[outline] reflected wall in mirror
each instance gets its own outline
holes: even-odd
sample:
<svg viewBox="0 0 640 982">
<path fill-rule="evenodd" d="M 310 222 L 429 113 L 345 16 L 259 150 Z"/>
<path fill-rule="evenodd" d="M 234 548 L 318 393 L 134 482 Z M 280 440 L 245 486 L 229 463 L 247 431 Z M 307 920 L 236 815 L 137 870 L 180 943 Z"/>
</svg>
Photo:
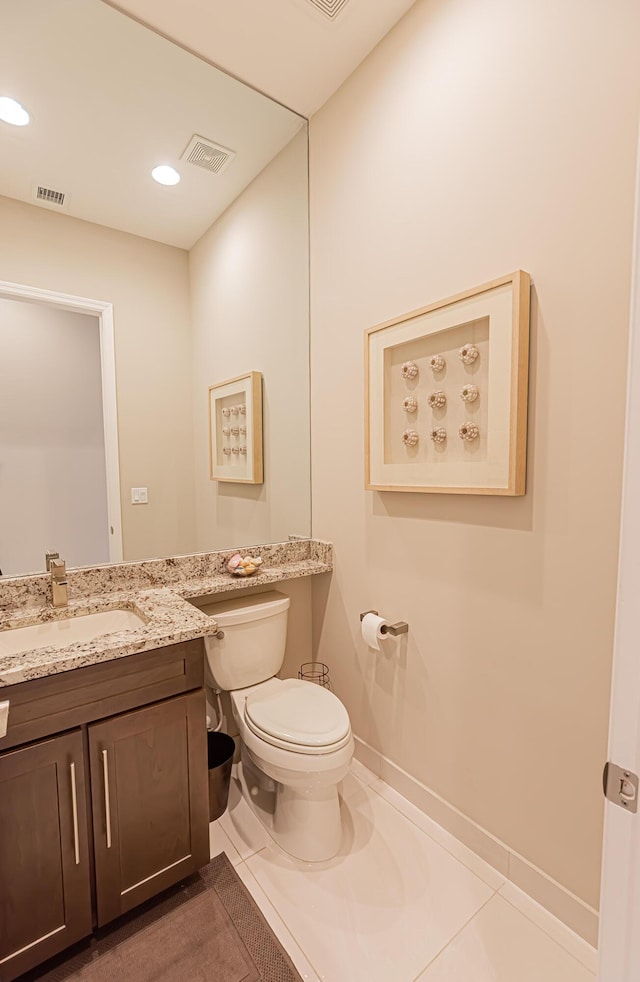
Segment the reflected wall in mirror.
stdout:
<svg viewBox="0 0 640 982">
<path fill-rule="evenodd" d="M 18 128 L 0 120 L 0 281 L 112 305 L 123 559 L 130 560 L 237 547 L 310 533 L 307 121 L 97 0 L 1 0 L 3 30 L 0 39 L 0 94 L 15 98 L 30 112 L 30 124 Z M 104 512 L 104 465 L 96 449 L 96 423 L 80 397 L 99 387 L 95 368 L 82 368 L 70 333 L 45 344 L 27 339 L 26 321 L 42 334 L 62 310 L 40 302 L 18 317 L 15 297 L 0 287 L 0 363 L 16 365 L 12 388 L 21 388 L 18 371 L 48 390 L 33 400 L 28 422 L 7 387 L 0 388 L 0 564 L 4 576 L 43 570 L 45 550 L 56 549 L 71 566 L 105 562 Z M 252 371 L 263 373 L 264 484 L 224 484 L 209 480 L 208 391 L 211 384 Z M 182 180 L 172 188 L 154 183 L 150 170 L 160 163 L 174 166 Z M 47 344 L 68 356 L 46 378 Z M 91 533 L 80 530 L 81 501 L 99 527 Z M 77 495 L 62 489 L 55 472 L 66 467 Z M 35 343 L 44 357 L 45 378 L 28 355 Z M 148 488 L 148 504 L 132 504 L 132 489 Z M 55 420 L 56 394 L 64 392 L 66 409 Z"/>
</svg>

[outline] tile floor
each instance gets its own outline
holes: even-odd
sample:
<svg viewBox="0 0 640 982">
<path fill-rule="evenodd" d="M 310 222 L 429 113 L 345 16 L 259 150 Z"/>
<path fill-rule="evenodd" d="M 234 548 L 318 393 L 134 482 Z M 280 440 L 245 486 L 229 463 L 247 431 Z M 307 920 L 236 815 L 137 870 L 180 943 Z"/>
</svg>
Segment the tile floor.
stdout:
<svg viewBox="0 0 640 982">
<path fill-rule="evenodd" d="M 339 856 L 329 862 L 311 865 L 294 860 L 276 846 L 242 798 L 234 779 L 227 813 L 210 827 L 212 857 L 224 850 L 304 979 L 318 982 L 514 982 L 595 982 L 596 954 L 589 945 L 355 760 L 341 788 L 345 841 Z"/>
</svg>

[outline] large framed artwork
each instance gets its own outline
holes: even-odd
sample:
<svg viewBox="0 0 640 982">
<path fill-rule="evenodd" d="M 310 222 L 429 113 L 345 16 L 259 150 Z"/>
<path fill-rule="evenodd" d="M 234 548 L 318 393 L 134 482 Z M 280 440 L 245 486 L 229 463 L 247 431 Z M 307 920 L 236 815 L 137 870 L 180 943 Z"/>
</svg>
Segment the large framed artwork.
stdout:
<svg viewBox="0 0 640 982">
<path fill-rule="evenodd" d="M 255 484 L 263 484 L 262 411 L 262 375 L 258 372 L 250 372 L 244 375 L 209 386 L 209 422 L 210 480 Z"/>
<path fill-rule="evenodd" d="M 365 451 L 365 488 L 379 491 L 428 492 L 522 496 L 525 492 L 530 288 L 530 275 L 522 270 L 425 307 L 367 330 L 365 334 Z"/>
</svg>

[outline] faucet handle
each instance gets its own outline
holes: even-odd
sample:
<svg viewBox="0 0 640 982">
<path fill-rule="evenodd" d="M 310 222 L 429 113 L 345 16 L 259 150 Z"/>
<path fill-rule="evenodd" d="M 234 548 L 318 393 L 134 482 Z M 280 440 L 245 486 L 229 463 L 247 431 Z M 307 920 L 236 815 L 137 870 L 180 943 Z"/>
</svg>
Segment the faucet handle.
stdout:
<svg viewBox="0 0 640 982">
<path fill-rule="evenodd" d="M 66 575 L 66 564 L 65 560 L 58 558 L 53 558 L 50 562 L 50 570 L 54 578 L 58 579 Z"/>
<path fill-rule="evenodd" d="M 59 558 L 59 552 L 55 551 L 47 551 L 45 554 L 46 572 L 50 571 L 51 567 L 52 561 Z"/>
</svg>

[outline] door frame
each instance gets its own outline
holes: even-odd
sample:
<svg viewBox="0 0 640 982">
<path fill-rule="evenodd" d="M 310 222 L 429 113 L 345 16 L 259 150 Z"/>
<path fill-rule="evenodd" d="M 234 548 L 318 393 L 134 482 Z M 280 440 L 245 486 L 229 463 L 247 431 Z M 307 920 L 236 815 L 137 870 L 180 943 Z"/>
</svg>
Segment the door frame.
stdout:
<svg viewBox="0 0 640 982">
<path fill-rule="evenodd" d="M 113 305 L 109 302 L 74 296 L 31 286 L 0 280 L 0 298 L 17 300 L 52 306 L 65 310 L 96 316 L 99 324 L 102 389 L 103 421 L 107 491 L 107 517 L 109 533 L 109 561 L 113 563 L 122 562 L 123 556 L 117 407 Z"/>
<path fill-rule="evenodd" d="M 640 775 L 640 578 L 640 391 L 640 142 L 639 138 L 637 164 L 635 214 L 631 284 L 630 329 L 628 364 L 626 426 L 618 582 L 608 749 L 608 760 Z M 605 800 L 605 810 L 599 938 L 599 982 L 635 982 L 640 976 L 640 932 L 636 929 L 640 919 L 640 811 L 636 814 L 625 812 L 624 808 Z"/>
</svg>

